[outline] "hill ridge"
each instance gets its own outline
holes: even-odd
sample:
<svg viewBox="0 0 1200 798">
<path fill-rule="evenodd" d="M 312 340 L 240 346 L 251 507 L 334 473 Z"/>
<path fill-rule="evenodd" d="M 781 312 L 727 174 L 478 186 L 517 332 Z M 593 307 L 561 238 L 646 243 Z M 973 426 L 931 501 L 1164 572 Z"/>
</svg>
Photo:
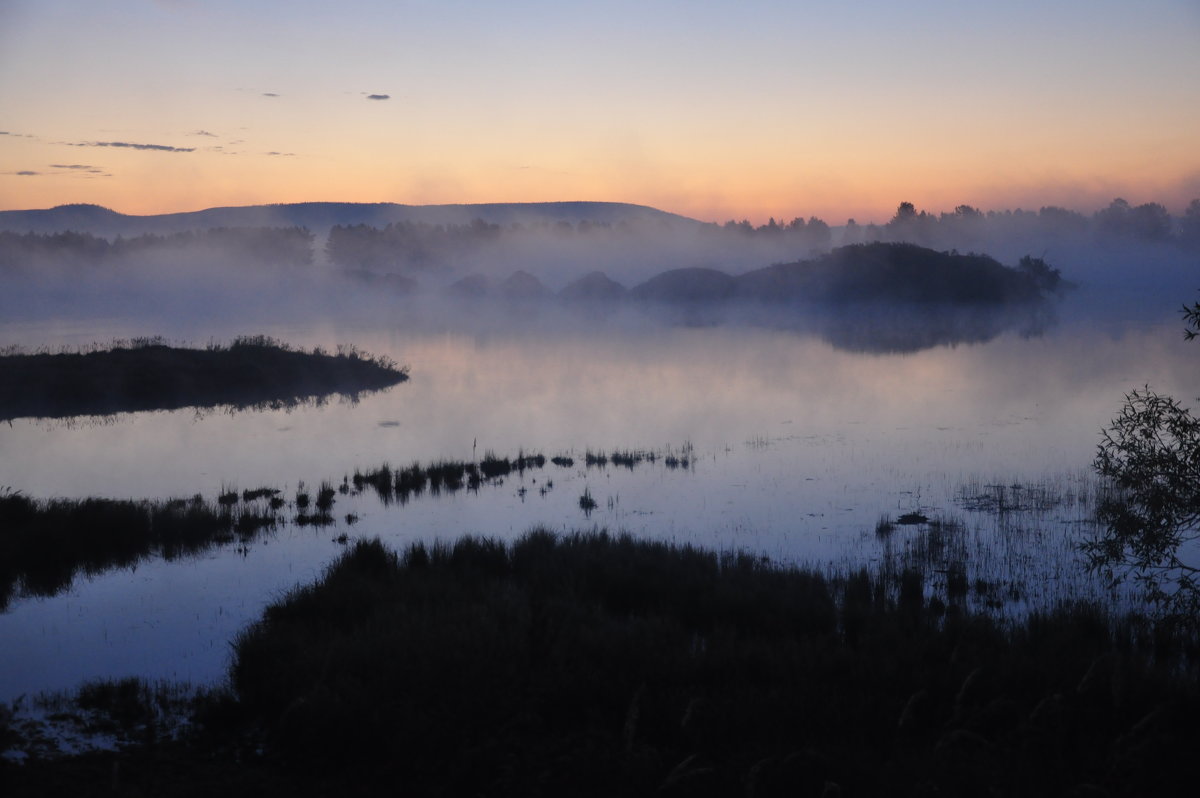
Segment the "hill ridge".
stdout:
<svg viewBox="0 0 1200 798">
<path fill-rule="evenodd" d="M 71 231 L 105 236 L 173 233 L 217 227 L 305 227 L 321 233 L 335 225 L 367 224 L 377 226 L 406 221 L 440 224 L 467 224 L 477 219 L 494 224 L 576 222 L 612 223 L 646 221 L 688 226 L 703 224 L 695 219 L 630 202 L 581 201 L 463 203 L 413 205 L 389 202 L 365 203 L 319 201 L 233 206 L 217 206 L 194 211 L 143 215 L 126 214 L 92 203 L 63 204 L 52 208 L 0 211 L 0 231 L 46 233 Z"/>
</svg>

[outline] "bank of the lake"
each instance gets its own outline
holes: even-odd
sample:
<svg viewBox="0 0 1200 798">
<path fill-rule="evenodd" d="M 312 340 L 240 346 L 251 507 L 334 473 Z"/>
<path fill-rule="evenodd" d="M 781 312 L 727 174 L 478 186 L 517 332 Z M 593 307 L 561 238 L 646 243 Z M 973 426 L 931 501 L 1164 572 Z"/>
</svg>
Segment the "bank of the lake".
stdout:
<svg viewBox="0 0 1200 798">
<path fill-rule="evenodd" d="M 837 575 L 769 563 L 757 555 L 727 554 L 602 534 L 555 535 L 534 530 L 510 544 L 476 537 L 396 553 L 376 541 L 359 543 L 329 568 L 322 580 L 279 599 L 236 643 L 228 690 L 204 693 L 195 701 L 192 731 L 175 740 L 159 732 L 166 699 L 133 683 L 87 686 L 78 696 L 93 720 L 106 715 L 129 742 L 121 751 L 6 764 L 0 773 L 11 796 L 110 789 L 117 794 L 189 795 L 216 788 L 227 794 L 592 795 L 1184 795 L 1198 732 L 1191 720 L 1200 706 L 1193 637 L 1091 604 L 1068 604 L 1015 621 L 972 610 L 953 591 L 932 587 L 927 573 L 881 567 Z"/>
</svg>

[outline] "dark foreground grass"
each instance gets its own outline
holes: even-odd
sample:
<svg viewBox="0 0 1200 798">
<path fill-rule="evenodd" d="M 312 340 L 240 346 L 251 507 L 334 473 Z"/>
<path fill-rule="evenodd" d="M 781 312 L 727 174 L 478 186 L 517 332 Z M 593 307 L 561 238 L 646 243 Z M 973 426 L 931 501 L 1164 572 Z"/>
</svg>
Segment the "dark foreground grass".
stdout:
<svg viewBox="0 0 1200 798">
<path fill-rule="evenodd" d="M 511 544 L 471 538 L 431 548 L 418 544 L 397 556 L 377 541 L 358 543 L 314 585 L 298 589 L 273 606 L 235 642 L 229 693 L 199 700 L 191 741 L 135 746 L 123 752 L 0 769 L 12 796 L 39 794 L 49 782 L 65 794 L 87 782 L 120 773 L 123 794 L 191 795 L 218 789 L 225 794 L 522 796 L 1191 795 L 1191 756 L 1200 740 L 1195 646 L 1136 619 L 1114 619 L 1095 606 L 1072 606 L 1013 622 L 968 612 L 952 595 L 932 597 L 918 571 L 886 577 L 863 571 L 840 577 L 775 566 L 755 556 L 725 555 L 598 533 L 562 537 L 535 531 Z"/>
<path fill-rule="evenodd" d="M 362 392 L 384 389 L 407 379 L 407 371 L 386 358 L 367 356 L 350 347 L 336 354 L 296 351 L 273 339 L 261 336 L 237 339 L 229 346 L 210 345 L 204 349 L 169 347 L 157 339 L 138 341 L 104 350 L 72 353 L 0 354 L 0 420 L 28 417 L 54 418 L 188 407 L 218 407 L 288 406 L 336 393 L 353 397 Z"/>
<path fill-rule="evenodd" d="M 237 641 L 231 679 L 241 713 L 265 733 L 266 761 L 309 774 L 316 784 L 345 784 L 412 795 L 819 795 L 836 785 L 847 795 L 1059 795 L 1090 784 L 1110 794 L 1176 794 L 1200 734 L 1193 721 L 1199 706 L 1195 673 L 1185 667 L 1185 646 L 1132 620 L 1115 621 L 1096 607 L 1075 606 L 1012 624 L 962 610 L 951 595 L 928 601 L 921 574 L 910 571 L 890 582 L 865 571 L 837 580 L 813 571 L 778 568 L 750 556 L 729 556 L 600 534 L 560 537 L 535 531 L 511 545 L 468 537 L 451 546 L 414 546 L 398 557 L 377 542 L 357 544 L 317 585 L 296 590 Z"/>
<path fill-rule="evenodd" d="M 4 610 L 14 596 L 51 596 L 67 588 L 79 573 L 96 574 L 108 569 L 129 566 L 151 555 L 170 559 L 203 551 L 213 546 L 240 538 L 246 542 L 265 529 L 273 528 L 278 522 L 273 503 L 269 508 L 251 500 L 237 506 L 237 492 L 226 493 L 214 504 L 197 495 L 190 499 L 143 501 L 90 498 L 78 500 L 36 500 L 18 493 L 0 491 L 0 611 Z M 258 498 L 271 494 L 257 491 Z"/>
</svg>

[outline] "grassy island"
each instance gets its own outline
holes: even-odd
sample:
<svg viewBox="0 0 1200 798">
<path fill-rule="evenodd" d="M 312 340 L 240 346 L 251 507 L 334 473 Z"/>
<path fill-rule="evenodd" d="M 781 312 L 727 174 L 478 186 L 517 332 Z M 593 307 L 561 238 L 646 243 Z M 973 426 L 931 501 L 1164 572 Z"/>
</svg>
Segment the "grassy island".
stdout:
<svg viewBox="0 0 1200 798">
<path fill-rule="evenodd" d="M 298 351 L 272 339 L 260 336 L 235 339 L 229 346 L 211 345 L 203 349 L 168 346 L 159 339 L 138 340 L 99 351 L 67 353 L 0 353 L 0 420 L 28 417 L 56 418 L 190 407 L 218 407 L 286 406 L 336 393 L 349 396 L 390 387 L 407 379 L 407 370 L 385 357 L 371 357 L 349 347 L 333 355 L 316 349 L 311 352 Z"/>
</svg>

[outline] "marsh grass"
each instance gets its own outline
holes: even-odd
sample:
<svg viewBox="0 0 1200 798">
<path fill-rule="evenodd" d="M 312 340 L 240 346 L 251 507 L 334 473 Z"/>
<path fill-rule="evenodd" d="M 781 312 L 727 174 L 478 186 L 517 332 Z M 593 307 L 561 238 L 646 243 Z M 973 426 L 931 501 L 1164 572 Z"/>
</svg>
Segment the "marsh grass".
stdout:
<svg viewBox="0 0 1200 798">
<path fill-rule="evenodd" d="M 242 500 L 247 503 L 255 501 L 259 499 L 266 498 L 270 499 L 280 493 L 280 489 L 268 488 L 267 487 L 250 490 L 244 490 L 242 493 Z"/>
<path fill-rule="evenodd" d="M 511 544 L 474 538 L 392 553 L 377 541 L 356 543 L 315 585 L 299 588 L 269 610 L 236 641 L 230 682 L 247 722 L 265 731 L 267 762 L 334 783 L 385 786 L 402 773 L 407 794 L 576 795 L 817 795 L 830 782 L 847 794 L 948 794 L 1061 795 L 1088 783 L 1110 794 L 1175 794 L 1190 781 L 1190 754 L 1200 737 L 1193 719 L 1200 706 L 1195 670 L 1179 667 L 1196 655 L 1195 641 L 1162 638 L 1141 618 L 1115 616 L 1096 604 L 1071 604 L 1013 622 L 928 596 L 925 572 L 912 568 L 828 572 L 775 565 L 761 557 L 701 550 L 599 533 L 562 536 L 535 530 Z"/>
<path fill-rule="evenodd" d="M 928 508 L 914 509 L 896 519 L 883 514 L 875 525 L 874 535 L 863 533 L 857 550 L 842 567 L 843 572 L 866 560 L 877 559 L 881 567 L 897 573 L 912 568 L 926 574 L 925 594 L 946 604 L 1017 620 L 1033 612 L 1046 611 L 1065 603 L 1095 602 L 1127 612 L 1146 613 L 1153 608 L 1130 587 L 1117 590 L 1088 571 L 1079 548 L 1095 528 L 1094 509 L 1101 489 L 1094 476 L 1079 471 L 1028 483 L 974 479 L 959 485 L 953 495 L 960 512 L 937 512 Z"/>
<path fill-rule="evenodd" d="M 165 682 L 151 683 L 135 678 L 86 682 L 74 691 L 46 693 L 20 699 L 6 709 L 22 728 L 19 740 L 28 756 L 51 758 L 80 749 L 98 748 L 113 750 L 132 745 L 151 746 L 181 737 L 201 696 L 207 696 L 207 692 L 183 683 Z"/>
<path fill-rule="evenodd" d="M 51 596 L 67 588 L 80 573 L 94 574 L 113 568 L 130 566 L 152 555 L 172 559 L 201 552 L 211 546 L 229 542 L 240 536 L 245 542 L 278 523 L 274 512 L 257 507 L 205 501 L 198 495 L 190 499 L 148 500 L 139 501 L 92 498 L 77 500 L 35 500 L 16 492 L 0 492 L 0 610 L 15 596 Z"/>
<path fill-rule="evenodd" d="M 56 418 L 190 407 L 288 407 L 316 397 L 338 394 L 354 399 L 362 392 L 381 390 L 406 380 L 409 372 L 387 357 L 371 357 L 352 347 L 342 347 L 333 356 L 319 349 L 304 353 L 263 335 L 235 339 L 228 347 L 213 343 L 202 349 L 169 346 L 159 338 L 114 342 L 110 348 L 55 353 L 0 353 L 0 420 L 24 417 Z"/>
<path fill-rule="evenodd" d="M 657 455 L 653 451 L 631 450 L 624 451 L 614 451 L 611 455 L 612 465 L 624 467 L 631 470 L 637 465 L 643 462 L 655 463 L 657 459 Z"/>
<path fill-rule="evenodd" d="M 580 508 L 584 511 L 585 515 L 589 515 L 598 506 L 597 503 L 591 494 L 589 488 L 586 487 L 578 502 Z"/>
<path fill-rule="evenodd" d="M 485 479 L 493 479 L 507 475 L 513 470 L 513 465 L 507 457 L 503 458 L 498 457 L 494 452 L 488 451 L 479 464 L 479 469 Z"/>
<path fill-rule="evenodd" d="M 301 512 L 297 513 L 293 520 L 296 525 L 302 527 L 312 526 L 320 528 L 333 525 L 337 522 L 332 515 L 327 512 L 318 511 L 313 513 Z"/>
<path fill-rule="evenodd" d="M 335 501 L 336 490 L 329 481 L 323 481 L 319 488 L 315 504 L 317 510 L 321 513 L 327 514 L 331 509 Z"/>
</svg>

